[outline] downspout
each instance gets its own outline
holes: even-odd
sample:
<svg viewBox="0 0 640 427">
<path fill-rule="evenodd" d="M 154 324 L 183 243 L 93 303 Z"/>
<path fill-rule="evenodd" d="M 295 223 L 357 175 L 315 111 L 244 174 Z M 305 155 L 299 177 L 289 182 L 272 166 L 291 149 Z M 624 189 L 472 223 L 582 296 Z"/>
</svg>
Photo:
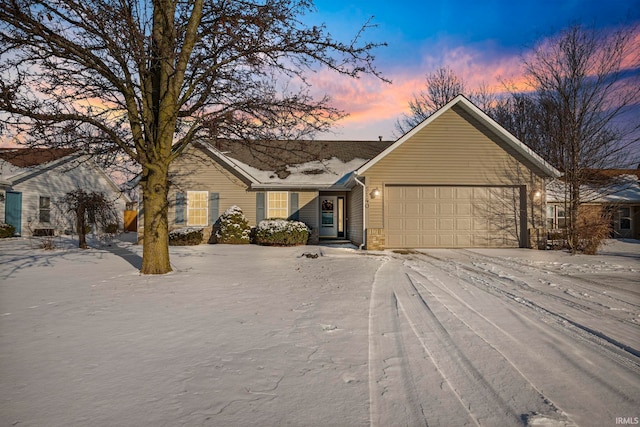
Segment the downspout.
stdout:
<svg viewBox="0 0 640 427">
<path fill-rule="evenodd" d="M 354 180 L 355 178 L 356 183 L 362 186 L 363 193 L 362 200 L 362 216 L 363 214 L 362 223 L 363 241 L 359 247 L 360 250 L 362 250 L 365 244 L 366 240 L 366 213 L 365 208 L 366 210 L 366 187 L 364 183 L 359 180 L 357 176 L 354 175 Z"/>
</svg>

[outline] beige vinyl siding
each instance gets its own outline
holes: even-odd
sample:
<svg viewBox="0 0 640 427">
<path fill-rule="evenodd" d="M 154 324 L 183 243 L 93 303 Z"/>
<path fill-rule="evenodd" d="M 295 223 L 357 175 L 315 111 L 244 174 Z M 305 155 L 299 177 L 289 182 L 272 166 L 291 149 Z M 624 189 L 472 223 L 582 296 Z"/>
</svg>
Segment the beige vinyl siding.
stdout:
<svg viewBox="0 0 640 427">
<path fill-rule="evenodd" d="M 201 151 L 190 147 L 185 153 L 175 160 L 171 167 L 170 176 L 171 185 L 168 197 L 169 201 L 169 228 L 173 229 L 186 226 L 183 224 L 175 224 L 175 201 L 177 192 L 198 191 L 206 191 L 219 194 L 219 215 L 231 206 L 236 205 L 240 207 L 251 225 L 255 225 L 256 215 L 256 193 L 248 190 L 248 184 L 216 162 Z M 209 223 L 216 221 L 210 218 Z"/>
<path fill-rule="evenodd" d="M 531 189 L 536 187 L 543 188 L 542 181 L 526 166 L 522 163 L 523 158 L 490 133 L 486 128 L 457 107 L 453 107 L 419 132 L 387 155 L 366 171 L 367 189 L 372 191 L 375 187 L 382 191 L 385 185 L 392 184 L 461 185 L 524 185 Z M 384 228 L 383 196 L 369 201 L 367 228 Z"/>
<path fill-rule="evenodd" d="M 201 151 L 190 147 L 186 152 L 173 162 L 171 170 L 171 179 L 172 184 L 169 194 L 169 220 L 170 228 L 184 227 L 185 224 L 175 224 L 175 201 L 177 192 L 198 191 L 206 191 L 219 194 L 219 215 L 235 204 L 241 208 L 251 226 L 256 226 L 256 191 L 249 190 L 249 184 L 232 172 Z M 318 221 L 317 199 L 318 191 L 300 191 L 292 190 L 287 193 L 297 192 L 298 196 L 299 220 L 312 227 L 317 227 Z M 210 224 L 216 219 L 209 219 Z"/>
<path fill-rule="evenodd" d="M 352 243 L 359 245 L 363 243 L 362 225 L 364 220 L 363 217 L 363 202 L 362 200 L 363 190 L 361 185 L 356 184 L 349 193 L 347 193 L 346 203 L 347 207 L 347 237 Z"/>
<path fill-rule="evenodd" d="M 318 191 L 291 191 L 293 192 L 297 192 L 299 196 L 299 216 L 298 220 L 305 223 L 308 226 L 314 229 L 318 227 L 318 220 L 319 216 L 318 209 Z"/>
</svg>

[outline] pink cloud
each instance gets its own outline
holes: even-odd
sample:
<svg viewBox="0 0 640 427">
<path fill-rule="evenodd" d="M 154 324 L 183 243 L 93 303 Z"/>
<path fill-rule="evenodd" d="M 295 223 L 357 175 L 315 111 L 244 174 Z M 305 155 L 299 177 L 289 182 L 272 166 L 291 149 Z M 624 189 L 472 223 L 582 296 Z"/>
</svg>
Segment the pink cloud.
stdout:
<svg viewBox="0 0 640 427">
<path fill-rule="evenodd" d="M 476 90 L 482 83 L 494 92 L 505 92 L 503 81 L 510 81 L 519 88 L 524 88 L 520 58 L 516 56 L 494 57 L 483 57 L 482 53 L 466 47 L 459 47 L 448 51 L 440 57 L 425 55 L 418 68 L 396 68 L 388 72 L 382 72 L 386 77 L 392 80 L 393 84 L 387 84 L 372 76 L 365 76 L 359 79 L 352 79 L 345 77 L 336 77 L 335 73 L 325 70 L 319 71 L 310 78 L 314 93 L 330 95 L 333 105 L 349 113 L 349 116 L 340 122 L 343 127 L 360 127 L 380 121 L 392 123 L 409 111 L 408 102 L 424 88 L 425 75 L 443 65 L 447 65 L 463 78 L 468 90 Z"/>
<path fill-rule="evenodd" d="M 492 93 L 504 93 L 508 90 L 527 91 L 532 90 L 527 81 L 521 55 L 515 52 L 505 54 L 491 42 L 472 46 L 449 47 L 446 40 L 439 44 L 431 45 L 423 53 L 418 66 L 409 67 L 395 66 L 383 71 L 384 76 L 393 80 L 393 84 L 386 84 L 371 76 L 365 76 L 358 80 L 336 77 L 335 73 L 324 70 L 317 73 L 310 80 L 316 93 L 326 94 L 330 95 L 335 106 L 349 113 L 349 117 L 341 121 L 343 127 L 363 127 L 368 123 L 385 122 L 392 123 L 408 110 L 408 102 L 424 88 L 424 76 L 442 66 L 447 66 L 463 79 L 468 92 L 474 91 L 484 86 Z M 630 55 L 623 66 L 626 70 L 638 67 L 637 49 L 634 56 Z M 640 46 L 640 24 L 633 29 L 635 46 Z M 526 58 L 532 51 L 526 51 L 521 54 Z M 548 41 L 543 39 L 538 42 L 543 44 Z"/>
</svg>

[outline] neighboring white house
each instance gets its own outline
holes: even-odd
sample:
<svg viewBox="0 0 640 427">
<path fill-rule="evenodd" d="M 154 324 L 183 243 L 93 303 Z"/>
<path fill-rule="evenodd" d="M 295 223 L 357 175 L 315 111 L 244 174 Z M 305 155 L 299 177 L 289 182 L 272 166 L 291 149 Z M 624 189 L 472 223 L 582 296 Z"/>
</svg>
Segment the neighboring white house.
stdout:
<svg viewBox="0 0 640 427">
<path fill-rule="evenodd" d="M 76 150 L 70 149 L 54 149 L 0 148 L 0 221 L 14 226 L 17 235 L 28 236 L 36 230 L 54 230 L 59 233 L 75 229 L 72 215 L 65 214 L 59 201 L 66 193 L 79 189 L 104 193 L 108 199 L 113 201 L 118 213 L 118 228 L 123 229 L 123 215 L 126 205 L 130 200 L 101 168 L 87 156 Z"/>
</svg>

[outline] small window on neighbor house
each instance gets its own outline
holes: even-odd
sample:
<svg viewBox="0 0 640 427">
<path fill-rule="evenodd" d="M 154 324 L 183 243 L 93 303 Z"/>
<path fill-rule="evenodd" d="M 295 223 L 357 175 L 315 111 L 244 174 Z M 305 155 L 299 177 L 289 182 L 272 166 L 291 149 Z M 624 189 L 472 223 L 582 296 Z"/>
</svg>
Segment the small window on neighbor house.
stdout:
<svg viewBox="0 0 640 427">
<path fill-rule="evenodd" d="M 555 206 L 551 205 L 547 205 L 547 213 L 546 220 L 547 224 L 546 225 L 547 229 L 555 229 Z"/>
<path fill-rule="evenodd" d="M 565 208 L 562 206 L 556 206 L 557 222 L 557 228 L 566 228 L 566 217 Z"/>
<path fill-rule="evenodd" d="M 208 225 L 208 191 L 187 191 L 187 226 L 204 226 Z"/>
<path fill-rule="evenodd" d="M 289 216 L 288 201 L 288 192 L 267 192 L 267 218 L 286 218 Z"/>
<path fill-rule="evenodd" d="M 42 195 L 39 199 L 39 222 L 44 223 L 51 223 L 51 210 L 50 197 L 42 197 Z"/>
<path fill-rule="evenodd" d="M 631 228 L 630 207 L 625 207 L 627 208 L 619 208 L 620 227 L 618 227 L 622 230 L 630 230 Z"/>
</svg>

